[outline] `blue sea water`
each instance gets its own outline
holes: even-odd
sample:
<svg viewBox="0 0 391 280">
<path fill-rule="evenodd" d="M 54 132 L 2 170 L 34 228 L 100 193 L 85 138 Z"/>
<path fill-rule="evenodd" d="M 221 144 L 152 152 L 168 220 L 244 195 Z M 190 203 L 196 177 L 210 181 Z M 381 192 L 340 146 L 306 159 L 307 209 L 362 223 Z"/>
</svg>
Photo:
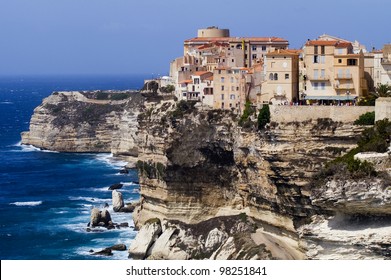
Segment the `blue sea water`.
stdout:
<svg viewBox="0 0 391 280">
<path fill-rule="evenodd" d="M 106 203 L 111 204 L 111 192 L 107 188 L 114 183 L 125 183 L 122 191 L 126 202 L 138 200 L 138 185 L 132 182 L 138 181 L 135 169 L 123 176 L 119 171 L 125 163 L 114 160 L 110 154 L 78 154 L 41 151 L 33 147 L 20 145 L 20 133 L 27 130 L 33 109 L 40 104 L 43 98 L 58 90 L 128 89 L 136 89 L 142 87 L 144 76 L 101 76 L 55 77 L 0 77 L 0 260 L 13 259 L 26 260 L 100 259 L 108 257 L 91 256 L 90 249 L 96 251 L 120 243 L 129 244 L 136 234 L 131 227 L 97 232 L 86 232 L 91 207 L 102 207 Z M 131 214 L 116 213 L 111 212 L 114 223 L 128 222 L 132 226 Z M 114 256 L 108 259 L 127 259 L 127 252 L 114 252 Z"/>
</svg>

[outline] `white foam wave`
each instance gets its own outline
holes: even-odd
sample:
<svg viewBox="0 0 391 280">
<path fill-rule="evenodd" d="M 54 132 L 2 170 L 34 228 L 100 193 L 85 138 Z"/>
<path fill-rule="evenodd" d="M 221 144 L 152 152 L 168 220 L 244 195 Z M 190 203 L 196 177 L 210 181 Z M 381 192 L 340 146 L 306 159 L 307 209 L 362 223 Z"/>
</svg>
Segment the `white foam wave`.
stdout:
<svg viewBox="0 0 391 280">
<path fill-rule="evenodd" d="M 18 202 L 10 203 L 10 205 L 21 206 L 37 206 L 42 204 L 44 202 L 40 201 L 28 201 L 26 202 Z"/>
<path fill-rule="evenodd" d="M 4 102 L 0 102 L 0 104 L 15 104 L 13 102 L 7 101 L 2 101 Z"/>
<path fill-rule="evenodd" d="M 122 186 L 139 186 L 139 184 L 132 182 L 119 182 L 124 185 Z"/>
<path fill-rule="evenodd" d="M 22 145 L 21 143 L 20 147 L 21 147 L 23 152 L 28 152 L 41 151 L 41 149 L 36 147 L 32 145 Z"/>
<path fill-rule="evenodd" d="M 118 168 L 122 168 L 126 166 L 128 163 L 128 162 L 116 159 L 113 155 L 114 154 L 97 154 L 96 157 L 96 159 L 103 162 L 108 165 Z"/>
<path fill-rule="evenodd" d="M 101 198 L 89 197 L 80 196 L 76 197 L 70 196 L 69 199 L 73 201 L 87 201 L 93 203 L 100 203 L 105 202 L 109 202 L 112 200 L 109 198 L 105 199 Z"/>
</svg>

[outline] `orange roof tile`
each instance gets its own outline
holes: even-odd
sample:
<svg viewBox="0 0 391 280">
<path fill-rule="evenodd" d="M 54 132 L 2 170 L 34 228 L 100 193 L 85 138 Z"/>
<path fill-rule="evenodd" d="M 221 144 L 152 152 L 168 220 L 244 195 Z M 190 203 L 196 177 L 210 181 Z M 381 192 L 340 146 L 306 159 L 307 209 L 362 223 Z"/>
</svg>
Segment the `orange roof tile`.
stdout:
<svg viewBox="0 0 391 280">
<path fill-rule="evenodd" d="M 274 55 L 274 56 L 278 55 L 291 56 L 295 56 L 299 55 L 299 52 L 296 50 L 288 50 L 280 49 L 282 50 L 277 50 L 267 53 L 266 56 Z"/>
<path fill-rule="evenodd" d="M 190 80 L 184 80 L 179 82 L 179 84 L 191 84 L 193 82 L 190 78 Z"/>
<path fill-rule="evenodd" d="M 196 72 L 195 72 L 194 76 L 200 76 L 204 75 L 208 73 L 213 74 L 211 72 L 207 71 L 198 71 Z"/>
<path fill-rule="evenodd" d="M 345 48 L 350 47 L 353 45 L 349 42 L 344 42 L 333 40 L 309 40 L 311 41 L 307 41 L 306 46 L 333 46 L 341 48 Z"/>
</svg>

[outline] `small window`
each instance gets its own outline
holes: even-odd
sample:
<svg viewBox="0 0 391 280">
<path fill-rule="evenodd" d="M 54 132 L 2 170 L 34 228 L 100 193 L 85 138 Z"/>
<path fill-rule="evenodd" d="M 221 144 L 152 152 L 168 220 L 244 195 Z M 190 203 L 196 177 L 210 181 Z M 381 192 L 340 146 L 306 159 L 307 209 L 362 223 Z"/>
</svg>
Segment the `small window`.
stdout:
<svg viewBox="0 0 391 280">
<path fill-rule="evenodd" d="M 325 52 L 325 46 L 321 46 L 321 54 L 323 54 L 324 56 Z"/>
<path fill-rule="evenodd" d="M 320 83 L 316 82 L 314 84 L 314 90 L 318 90 L 319 88 L 319 84 Z"/>
<path fill-rule="evenodd" d="M 183 97 L 186 97 L 187 93 L 185 91 L 183 94 Z"/>
<path fill-rule="evenodd" d="M 225 81 L 225 77 L 221 77 L 221 83 L 224 83 Z"/>
<path fill-rule="evenodd" d="M 253 60 L 257 59 L 257 54 L 253 54 L 252 57 Z"/>
<path fill-rule="evenodd" d="M 348 59 L 347 61 L 347 65 L 350 66 L 356 66 L 357 64 L 357 59 Z"/>
<path fill-rule="evenodd" d="M 221 100 L 224 100 L 224 94 L 221 94 Z"/>
<path fill-rule="evenodd" d="M 221 86 L 221 90 L 224 91 L 224 86 Z"/>
<path fill-rule="evenodd" d="M 274 80 L 278 80 L 278 74 L 276 72 L 274 75 Z"/>
<path fill-rule="evenodd" d="M 314 55 L 313 63 L 319 63 L 319 56 L 318 55 Z"/>
<path fill-rule="evenodd" d="M 289 79 L 289 74 L 285 74 L 285 78 L 286 80 Z"/>
<path fill-rule="evenodd" d="M 262 51 L 266 51 L 266 46 L 262 46 Z"/>
<path fill-rule="evenodd" d="M 269 76 L 269 80 L 273 80 L 274 77 L 272 72 L 271 74 L 270 72 Z"/>
<path fill-rule="evenodd" d="M 232 103 L 231 104 L 230 102 L 229 107 L 232 108 Z"/>
<path fill-rule="evenodd" d="M 339 64 L 342 63 L 342 59 L 338 59 L 338 62 Z"/>
<path fill-rule="evenodd" d="M 224 102 L 222 102 L 221 107 L 223 110 L 224 108 Z"/>
<path fill-rule="evenodd" d="M 318 46 L 314 46 L 314 54 L 318 54 Z"/>
<path fill-rule="evenodd" d="M 245 55 L 245 59 L 248 59 L 248 55 L 246 53 Z"/>
<path fill-rule="evenodd" d="M 234 62 L 234 59 L 232 59 L 232 62 Z"/>
<path fill-rule="evenodd" d="M 234 83 L 234 77 L 231 77 L 230 80 L 231 83 Z"/>
<path fill-rule="evenodd" d="M 325 82 L 322 82 L 321 85 L 321 90 L 325 90 L 325 84 L 326 86 Z"/>
<path fill-rule="evenodd" d="M 230 97 L 231 100 L 235 100 L 235 95 L 233 94 L 231 94 Z"/>
<path fill-rule="evenodd" d="M 252 46 L 252 50 L 255 51 L 257 50 L 257 46 Z"/>
</svg>

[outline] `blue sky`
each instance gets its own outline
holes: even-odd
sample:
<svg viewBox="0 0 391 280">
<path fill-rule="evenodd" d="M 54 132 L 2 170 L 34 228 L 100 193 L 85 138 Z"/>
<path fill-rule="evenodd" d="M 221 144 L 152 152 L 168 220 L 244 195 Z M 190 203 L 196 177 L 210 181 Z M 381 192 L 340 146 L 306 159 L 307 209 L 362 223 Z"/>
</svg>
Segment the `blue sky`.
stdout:
<svg viewBox="0 0 391 280">
<path fill-rule="evenodd" d="M 0 0 L 0 75 L 41 74 L 167 74 L 170 60 L 182 55 L 183 41 L 196 36 L 197 29 L 214 25 L 223 28 L 230 28 L 232 36 L 277 36 L 288 39 L 292 48 L 299 48 L 309 39 L 313 39 L 324 33 L 342 37 L 351 40 L 357 40 L 366 45 L 369 50 L 373 47 L 380 48 L 391 41 L 391 35 L 388 18 L 391 5 L 389 0 L 354 1 L 332 0 L 316 1 L 312 0 L 280 1 L 245 0 L 247 1 L 209 0 L 186 1 L 180 0 L 37 0 Z"/>
</svg>

